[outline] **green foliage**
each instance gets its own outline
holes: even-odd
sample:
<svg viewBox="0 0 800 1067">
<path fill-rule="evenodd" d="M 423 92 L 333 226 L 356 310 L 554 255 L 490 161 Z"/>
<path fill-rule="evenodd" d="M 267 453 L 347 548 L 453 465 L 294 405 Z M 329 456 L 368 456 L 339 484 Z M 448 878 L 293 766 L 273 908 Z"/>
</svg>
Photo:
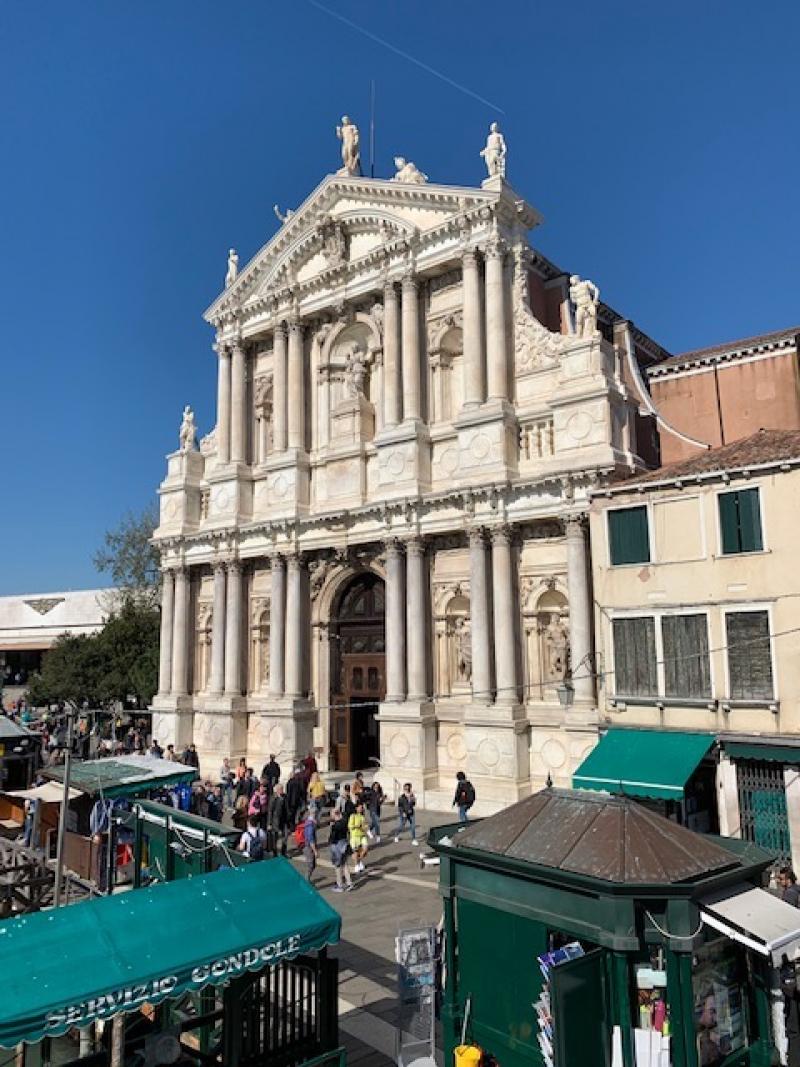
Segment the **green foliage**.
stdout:
<svg viewBox="0 0 800 1067">
<path fill-rule="evenodd" d="M 117 528 L 106 533 L 103 547 L 96 552 L 93 561 L 97 570 L 109 574 L 120 592 L 123 602 L 132 601 L 138 604 L 154 607 L 157 603 L 160 580 L 159 553 L 151 541 L 159 520 L 157 505 L 153 505 L 144 509 L 140 514 L 128 513 Z"/>
<path fill-rule="evenodd" d="M 36 706 L 65 701 L 79 706 L 86 700 L 93 707 L 102 707 L 133 698 L 138 707 L 147 707 L 157 689 L 158 675 L 160 615 L 157 609 L 126 599 L 110 617 L 101 631 L 94 635 L 76 637 L 63 635 L 45 655 L 41 673 L 32 678 L 29 690 L 30 702 Z"/>
</svg>

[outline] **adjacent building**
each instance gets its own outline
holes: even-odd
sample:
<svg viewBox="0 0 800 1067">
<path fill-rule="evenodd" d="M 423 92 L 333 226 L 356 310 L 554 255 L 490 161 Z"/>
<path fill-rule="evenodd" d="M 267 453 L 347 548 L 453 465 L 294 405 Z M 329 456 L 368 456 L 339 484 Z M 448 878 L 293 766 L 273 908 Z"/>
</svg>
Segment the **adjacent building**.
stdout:
<svg viewBox="0 0 800 1067">
<path fill-rule="evenodd" d="M 575 785 L 614 788 L 652 800 L 692 827 L 746 838 L 800 864 L 800 576 L 796 562 L 800 522 L 800 429 L 766 430 L 595 492 L 590 510 L 598 690 L 602 741 L 575 775 Z"/>
<path fill-rule="evenodd" d="M 256 768 L 273 752 L 286 765 L 313 747 L 324 769 L 380 766 L 387 788 L 410 778 L 426 804 L 450 803 L 455 772 L 466 767 L 486 807 L 509 803 L 549 780 L 565 784 L 597 738 L 597 714 L 593 674 L 574 669 L 592 662 L 592 615 L 586 518 L 590 490 L 658 461 L 654 419 L 639 400 L 645 369 L 670 355 L 603 303 L 592 283 L 567 274 L 537 252 L 527 236 L 542 218 L 505 180 L 505 146 L 496 130 L 484 154 L 491 175 L 478 186 L 437 185 L 404 159 L 391 179 L 361 177 L 348 123 L 340 130 L 349 147 L 340 173 L 326 177 L 242 270 L 231 253 L 225 289 L 206 312 L 218 366 L 217 423 L 196 449 L 190 409 L 160 489 L 163 602 L 160 686 L 154 705 L 154 731 L 162 743 L 196 741 L 203 767 L 216 770 L 220 755 L 247 756 Z M 572 659 L 575 701 L 565 708 L 557 692 Z"/>
</svg>

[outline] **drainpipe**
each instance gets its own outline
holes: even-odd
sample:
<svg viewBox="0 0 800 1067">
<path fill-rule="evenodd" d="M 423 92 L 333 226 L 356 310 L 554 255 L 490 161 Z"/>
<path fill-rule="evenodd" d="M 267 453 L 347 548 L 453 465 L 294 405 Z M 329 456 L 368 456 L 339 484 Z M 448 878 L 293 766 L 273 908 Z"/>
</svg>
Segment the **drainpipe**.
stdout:
<svg viewBox="0 0 800 1067">
<path fill-rule="evenodd" d="M 725 439 L 724 426 L 721 402 L 719 386 L 718 369 L 717 362 L 712 364 L 713 367 L 715 390 L 719 427 L 720 441 L 720 445 L 725 445 Z"/>
</svg>

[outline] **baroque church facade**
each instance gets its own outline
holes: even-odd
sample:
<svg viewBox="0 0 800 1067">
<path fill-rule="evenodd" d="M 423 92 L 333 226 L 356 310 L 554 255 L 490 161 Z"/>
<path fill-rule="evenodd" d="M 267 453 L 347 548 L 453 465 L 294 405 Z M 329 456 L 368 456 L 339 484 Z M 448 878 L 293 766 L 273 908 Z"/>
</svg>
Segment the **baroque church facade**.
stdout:
<svg viewBox="0 0 800 1067">
<path fill-rule="evenodd" d="M 477 188 L 437 185 L 404 159 L 390 181 L 360 176 L 357 128 L 342 120 L 342 170 L 326 178 L 241 271 L 232 251 L 224 290 L 207 311 L 218 365 L 217 424 L 197 449 L 190 409 L 159 491 L 163 596 L 159 693 L 154 700 L 154 737 L 181 745 L 195 741 L 204 771 L 216 772 L 222 755 L 243 756 L 258 770 L 271 752 L 286 767 L 314 748 L 322 769 L 377 768 L 388 792 L 410 779 L 424 805 L 449 804 L 454 772 L 465 768 L 487 810 L 515 800 L 550 781 L 564 785 L 598 737 L 586 514 L 589 491 L 650 462 L 654 436 L 651 416 L 641 409 L 641 370 L 664 355 L 656 344 L 601 302 L 593 283 L 569 276 L 534 250 L 527 236 L 541 216 L 507 184 L 503 135 L 493 128 L 482 154 L 490 174 Z"/>
</svg>

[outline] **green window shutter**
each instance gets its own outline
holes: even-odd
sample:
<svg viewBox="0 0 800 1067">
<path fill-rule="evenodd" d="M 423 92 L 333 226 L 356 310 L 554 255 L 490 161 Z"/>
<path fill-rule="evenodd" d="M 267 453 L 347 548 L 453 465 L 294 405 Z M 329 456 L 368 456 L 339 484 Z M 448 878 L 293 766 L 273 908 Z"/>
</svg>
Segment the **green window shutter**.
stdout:
<svg viewBox="0 0 800 1067">
<path fill-rule="evenodd" d="M 648 519 L 646 505 L 608 511 L 608 522 L 611 564 L 616 565 L 635 563 L 646 563 L 650 561 Z"/>
<path fill-rule="evenodd" d="M 698 699 L 711 697 L 708 633 L 706 617 L 702 614 L 663 616 L 662 621 L 662 631 L 665 677 L 665 695 L 669 697 Z"/>
<path fill-rule="evenodd" d="M 724 493 L 719 495 L 719 517 L 720 521 L 722 554 L 733 554 L 741 551 L 739 533 L 738 509 L 736 499 L 737 493 Z"/>
<path fill-rule="evenodd" d="M 653 617 L 615 619 L 612 624 L 615 668 L 614 693 L 623 696 L 657 696 L 658 692 L 655 641 L 655 626 Z"/>
<path fill-rule="evenodd" d="M 761 551 L 763 547 L 759 502 L 759 489 L 753 488 L 725 493 L 719 495 L 719 507 L 722 553 L 727 554 Z"/>
<path fill-rule="evenodd" d="M 734 700 L 771 700 L 774 696 L 769 620 L 767 611 L 745 611 L 741 612 L 731 612 L 726 615 L 726 629 L 729 682 L 729 697 Z"/>
</svg>

